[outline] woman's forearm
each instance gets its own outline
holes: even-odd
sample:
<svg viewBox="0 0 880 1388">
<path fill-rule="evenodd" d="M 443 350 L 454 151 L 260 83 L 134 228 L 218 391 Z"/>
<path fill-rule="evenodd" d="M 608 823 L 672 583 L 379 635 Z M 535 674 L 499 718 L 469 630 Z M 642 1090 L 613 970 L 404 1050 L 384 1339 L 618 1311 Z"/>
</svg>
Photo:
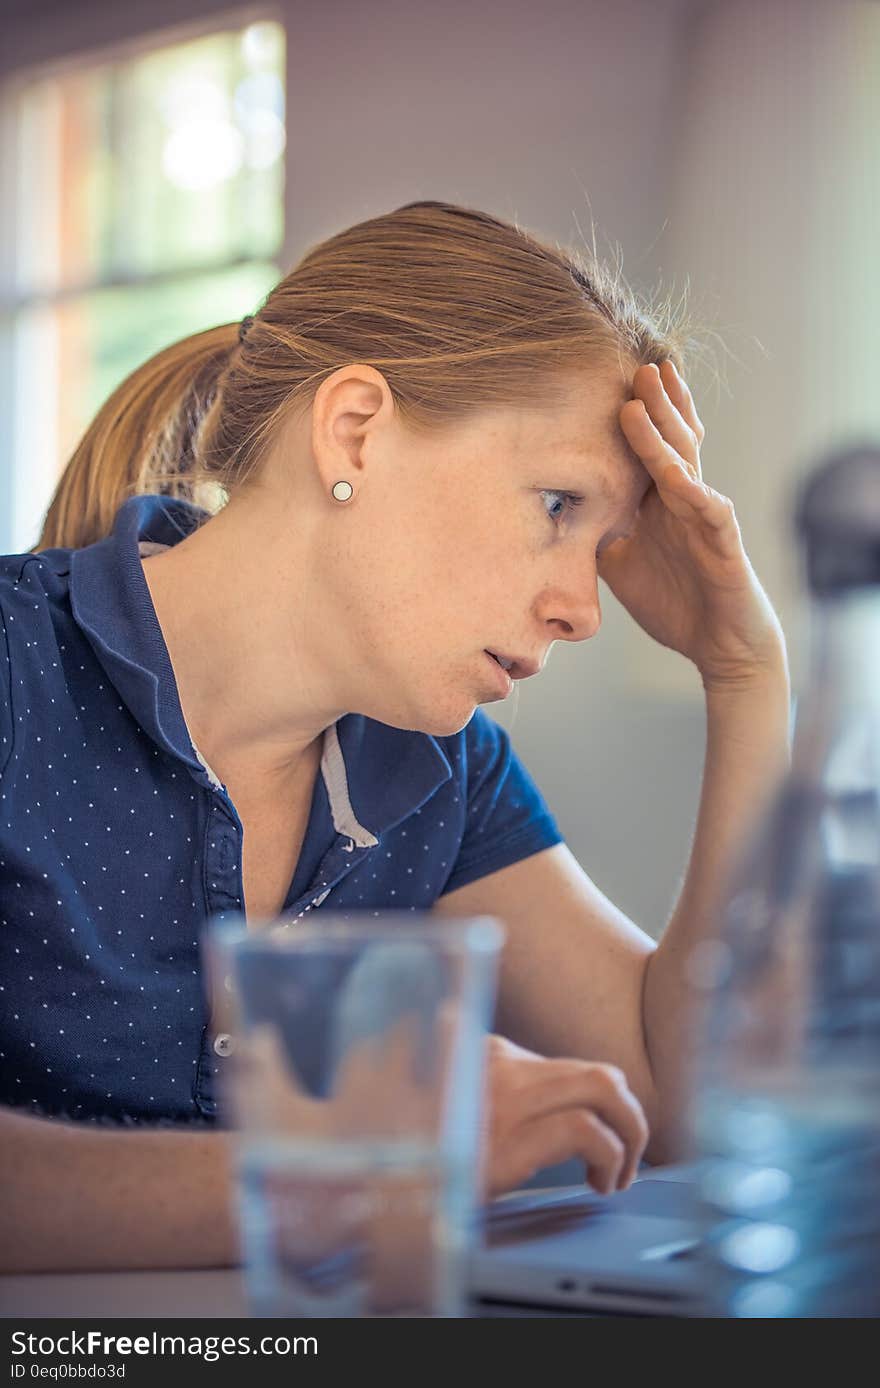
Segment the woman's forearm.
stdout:
<svg viewBox="0 0 880 1388">
<path fill-rule="evenodd" d="M 226 1267 L 239 1264 L 238 1236 L 232 1208 L 232 1147 L 229 1132 L 108 1128 L 23 1114 L 0 1107 L 0 1272 Z"/>
<path fill-rule="evenodd" d="M 693 995 L 685 968 L 695 944 L 715 933 L 728 874 L 747 835 L 767 807 L 775 786 L 790 760 L 790 684 L 784 645 L 775 664 L 736 685 L 706 687 L 706 751 L 700 805 L 689 864 L 679 898 L 659 944 L 646 963 L 642 1004 L 643 1026 L 661 1121 L 652 1140 L 650 1153 L 652 1160 L 673 1160 L 681 1151 L 683 1110 L 687 1092 L 689 1055 L 694 1044 L 699 1044 Z"/>
</svg>

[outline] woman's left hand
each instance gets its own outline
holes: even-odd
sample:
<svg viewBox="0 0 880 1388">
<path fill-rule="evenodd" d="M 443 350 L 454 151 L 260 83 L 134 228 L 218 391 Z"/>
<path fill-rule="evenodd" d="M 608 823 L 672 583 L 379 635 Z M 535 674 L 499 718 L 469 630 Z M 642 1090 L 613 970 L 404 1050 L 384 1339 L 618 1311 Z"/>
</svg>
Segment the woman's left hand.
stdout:
<svg viewBox="0 0 880 1388">
<path fill-rule="evenodd" d="M 598 559 L 598 573 L 643 629 L 662 644 L 683 654 L 699 668 L 704 685 L 736 683 L 775 667 L 786 650 L 780 622 L 745 553 L 732 501 L 703 482 L 699 451 L 705 434 L 690 391 L 669 359 L 661 367 L 641 366 L 633 377 L 633 397 L 620 408 L 619 416 L 624 435 L 655 483 L 644 496 L 631 536 L 611 544 Z"/>
</svg>

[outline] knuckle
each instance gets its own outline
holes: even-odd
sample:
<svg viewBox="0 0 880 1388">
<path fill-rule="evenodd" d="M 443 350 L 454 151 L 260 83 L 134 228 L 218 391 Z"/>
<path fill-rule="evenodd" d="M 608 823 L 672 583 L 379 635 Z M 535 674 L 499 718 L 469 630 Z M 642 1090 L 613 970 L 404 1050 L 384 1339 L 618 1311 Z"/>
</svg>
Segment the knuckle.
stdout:
<svg viewBox="0 0 880 1388">
<path fill-rule="evenodd" d="M 489 1034 L 486 1039 L 486 1062 L 497 1071 L 520 1072 L 525 1064 L 536 1059 L 532 1054 L 517 1046 L 506 1038 L 495 1034 Z"/>
<path fill-rule="evenodd" d="M 597 1066 L 597 1073 L 602 1083 L 615 1092 L 621 1092 L 628 1088 L 625 1072 L 617 1065 L 604 1063 Z"/>
</svg>

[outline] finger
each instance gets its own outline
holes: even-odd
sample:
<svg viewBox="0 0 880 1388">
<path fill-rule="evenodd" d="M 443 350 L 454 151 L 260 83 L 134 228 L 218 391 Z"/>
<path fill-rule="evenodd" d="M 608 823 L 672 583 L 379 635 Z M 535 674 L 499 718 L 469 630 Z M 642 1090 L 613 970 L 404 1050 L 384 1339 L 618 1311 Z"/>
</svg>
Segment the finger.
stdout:
<svg viewBox="0 0 880 1388">
<path fill-rule="evenodd" d="M 618 1135 L 602 1123 L 595 1114 L 583 1113 L 575 1124 L 575 1131 L 581 1130 L 583 1134 L 577 1155 L 582 1155 L 585 1162 L 587 1183 L 598 1193 L 607 1195 L 627 1187 L 623 1177 L 627 1167 L 626 1148 Z M 590 1153 L 595 1150 L 598 1156 L 591 1158 Z"/>
<path fill-rule="evenodd" d="M 684 520 L 690 513 L 686 508 L 688 504 L 682 491 L 682 479 L 693 481 L 697 489 L 703 485 L 695 479 L 682 458 L 660 431 L 652 419 L 643 400 L 636 398 L 622 405 L 619 414 L 621 427 L 630 445 L 647 470 L 667 506 Z"/>
<path fill-rule="evenodd" d="M 705 526 L 716 532 L 718 544 L 726 532 L 727 540 L 726 551 L 731 557 L 739 552 L 741 536 L 733 502 L 727 497 L 702 482 L 690 477 L 682 468 L 677 473 L 673 470 L 666 472 L 664 502 L 680 519 L 698 519 Z M 679 504 L 674 508 L 671 502 L 673 495 Z"/>
<path fill-rule="evenodd" d="M 649 1137 L 649 1130 L 642 1106 L 630 1089 L 623 1071 L 615 1066 L 565 1058 L 545 1060 L 535 1065 L 535 1072 L 518 1093 L 523 1118 L 536 1118 L 556 1111 L 588 1108 L 619 1136 L 625 1146 L 627 1185 L 634 1178 Z"/>
<path fill-rule="evenodd" d="M 621 425 L 632 447 L 638 454 L 655 483 L 656 488 L 667 509 L 680 520 L 690 521 L 698 516 L 717 529 L 729 523 L 730 503 L 693 473 L 657 429 L 641 400 L 627 402 L 620 412 Z"/>
<path fill-rule="evenodd" d="M 569 1156 L 580 1156 L 585 1161 L 587 1182 L 600 1194 L 609 1194 L 618 1189 L 627 1163 L 626 1148 L 618 1133 L 604 1123 L 595 1113 L 580 1109 L 566 1116 L 571 1133 L 572 1150 Z"/>
<path fill-rule="evenodd" d="M 642 401 L 659 431 L 696 476 L 700 476 L 699 442 L 694 431 L 683 417 L 666 389 L 664 377 L 656 365 L 640 367 L 633 377 L 634 398 Z"/>
<path fill-rule="evenodd" d="M 542 1167 L 577 1158 L 584 1160 L 588 1183 L 600 1194 L 609 1194 L 617 1188 L 626 1160 L 625 1147 L 619 1136 L 595 1114 L 582 1108 L 542 1116 L 518 1130 L 513 1141 L 515 1155 L 513 1164 L 530 1175 Z M 519 1175 L 515 1179 L 517 1184 L 528 1177 Z"/>
<path fill-rule="evenodd" d="M 679 373 L 672 359 L 665 359 L 660 366 L 661 375 L 667 393 L 688 426 L 693 430 L 699 446 L 705 438 L 705 429 L 698 415 L 690 388 Z"/>
<path fill-rule="evenodd" d="M 697 414 L 690 389 L 680 375 L 671 359 L 665 359 L 659 366 L 651 365 L 640 378 L 642 388 L 637 392 L 651 409 L 652 400 L 659 400 L 662 405 L 671 406 L 675 413 L 673 420 L 678 433 L 671 432 L 672 427 L 664 413 L 656 415 L 661 428 L 682 456 L 687 466 L 700 479 L 702 475 L 699 449 L 705 436 L 705 429 Z"/>
</svg>

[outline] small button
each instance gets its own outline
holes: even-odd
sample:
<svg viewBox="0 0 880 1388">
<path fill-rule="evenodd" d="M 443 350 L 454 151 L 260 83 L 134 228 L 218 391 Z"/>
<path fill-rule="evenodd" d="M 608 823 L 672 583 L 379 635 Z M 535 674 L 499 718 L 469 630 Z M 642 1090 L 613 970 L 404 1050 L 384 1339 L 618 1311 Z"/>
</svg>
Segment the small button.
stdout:
<svg viewBox="0 0 880 1388">
<path fill-rule="evenodd" d="M 233 1037 L 228 1033 L 219 1033 L 214 1039 L 213 1044 L 213 1048 L 216 1054 L 223 1057 L 227 1056 L 233 1051 Z"/>
</svg>

